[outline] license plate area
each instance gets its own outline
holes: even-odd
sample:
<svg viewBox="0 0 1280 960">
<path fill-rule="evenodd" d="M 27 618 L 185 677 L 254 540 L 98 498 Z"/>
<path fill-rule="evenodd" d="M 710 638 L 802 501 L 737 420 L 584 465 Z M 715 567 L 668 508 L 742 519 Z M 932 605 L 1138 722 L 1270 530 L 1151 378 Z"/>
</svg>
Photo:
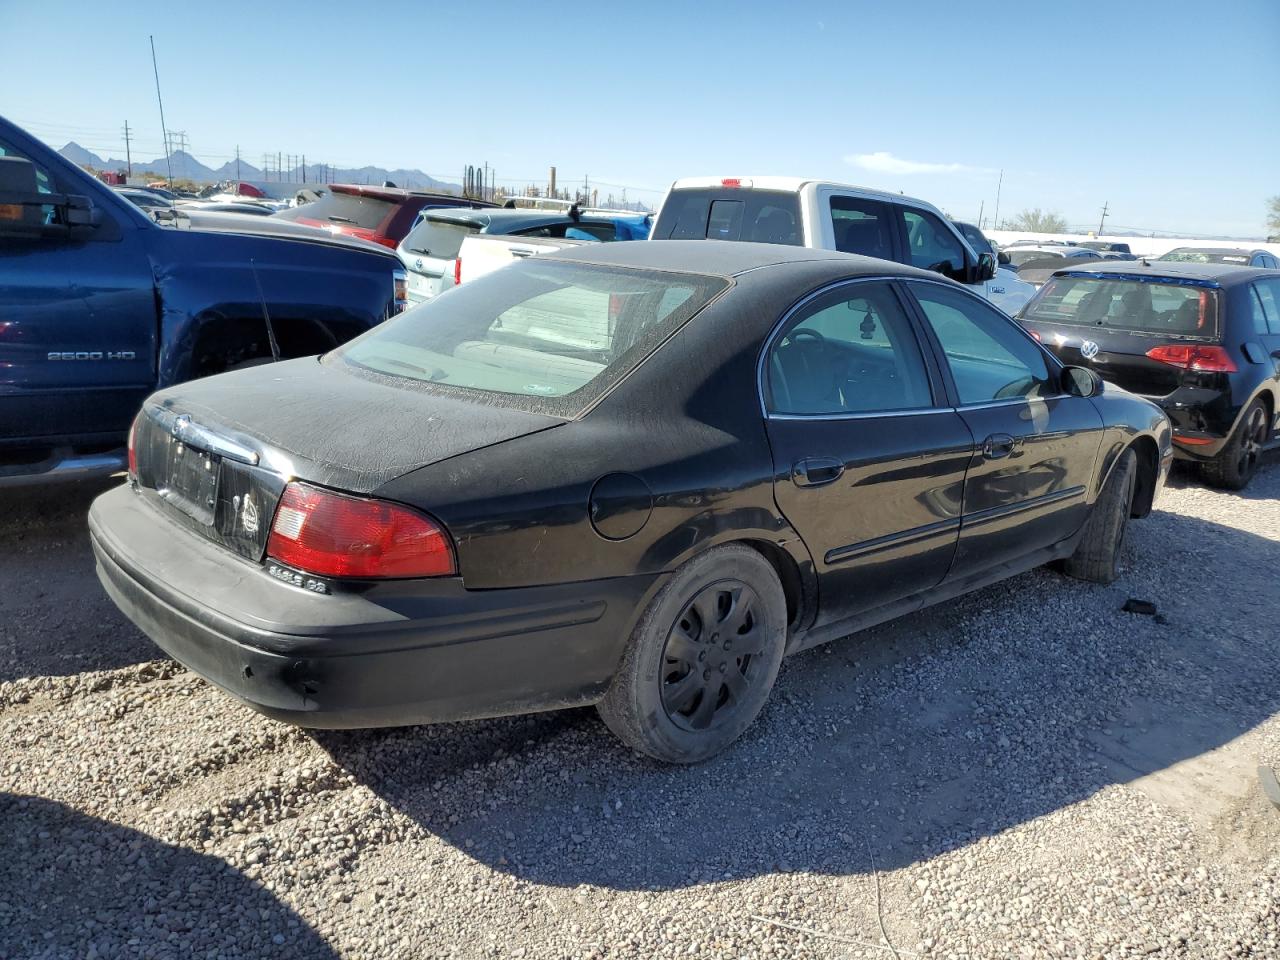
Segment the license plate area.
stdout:
<svg viewBox="0 0 1280 960">
<path fill-rule="evenodd" d="M 221 460 L 218 456 L 175 440 L 169 444 L 167 460 L 162 482 L 156 486 L 158 495 L 173 507 L 185 514 L 202 526 L 213 527 L 216 518 Z"/>
</svg>

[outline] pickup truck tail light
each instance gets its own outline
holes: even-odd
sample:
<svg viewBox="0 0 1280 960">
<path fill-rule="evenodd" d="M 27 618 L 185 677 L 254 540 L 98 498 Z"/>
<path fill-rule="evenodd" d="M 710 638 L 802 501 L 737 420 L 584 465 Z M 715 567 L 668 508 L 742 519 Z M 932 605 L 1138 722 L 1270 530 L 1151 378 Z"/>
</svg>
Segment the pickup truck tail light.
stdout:
<svg viewBox="0 0 1280 960">
<path fill-rule="evenodd" d="M 140 413 L 132 421 L 127 438 L 127 454 L 128 474 L 130 478 L 136 479 L 138 475 L 138 469 L 136 447 L 136 440 L 139 421 L 144 414 Z"/>
<path fill-rule="evenodd" d="M 461 284 L 461 278 L 462 262 L 460 257 L 454 260 L 453 278 L 455 286 Z"/>
<path fill-rule="evenodd" d="M 1146 352 L 1146 357 L 1187 370 L 1199 372 L 1235 372 L 1238 368 L 1224 347 L 1216 345 L 1171 344 L 1156 347 Z"/>
<path fill-rule="evenodd" d="M 451 540 L 441 525 L 417 511 L 396 503 L 341 494 L 293 481 L 285 489 L 276 511 L 266 549 L 269 558 L 302 571 L 326 577 L 368 579 L 436 577 L 454 575 L 457 570 Z"/>
<path fill-rule="evenodd" d="M 393 273 L 393 296 L 394 302 L 393 313 L 397 314 L 405 309 L 408 303 L 407 290 L 407 272 L 402 269 L 395 269 Z"/>
</svg>

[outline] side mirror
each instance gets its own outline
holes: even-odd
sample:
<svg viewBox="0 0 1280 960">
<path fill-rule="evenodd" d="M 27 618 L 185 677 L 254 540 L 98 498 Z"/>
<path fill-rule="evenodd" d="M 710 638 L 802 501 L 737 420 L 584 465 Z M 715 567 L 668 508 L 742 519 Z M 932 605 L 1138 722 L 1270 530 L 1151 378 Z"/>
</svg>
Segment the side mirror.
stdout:
<svg viewBox="0 0 1280 960">
<path fill-rule="evenodd" d="M 998 266 L 1006 266 L 1012 263 L 1011 258 L 1009 254 L 1003 251 L 1000 251 L 997 256 Z"/>
<path fill-rule="evenodd" d="M 1101 392 L 1103 381 L 1095 372 L 1087 368 L 1079 366 L 1066 366 L 1062 371 L 1062 388 L 1068 395 L 1086 398 L 1092 397 Z"/>
<path fill-rule="evenodd" d="M 978 254 L 978 261 L 976 266 L 973 271 L 974 276 L 973 283 L 981 283 L 993 279 L 996 275 L 996 268 L 997 260 L 990 252 Z"/>
</svg>

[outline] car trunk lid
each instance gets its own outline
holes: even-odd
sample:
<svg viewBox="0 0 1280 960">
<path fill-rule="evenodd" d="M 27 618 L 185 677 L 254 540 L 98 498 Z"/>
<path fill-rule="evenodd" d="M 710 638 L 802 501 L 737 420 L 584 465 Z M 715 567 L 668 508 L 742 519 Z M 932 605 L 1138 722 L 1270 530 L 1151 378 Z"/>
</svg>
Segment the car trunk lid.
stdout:
<svg viewBox="0 0 1280 960">
<path fill-rule="evenodd" d="M 561 418 L 441 395 L 422 385 L 305 358 L 181 384 L 154 395 L 143 408 L 134 437 L 138 484 L 159 508 L 181 525 L 252 560 L 262 559 L 273 513 L 287 482 L 297 479 L 356 494 L 372 494 L 387 482 L 423 466 L 563 423 Z"/>
</svg>

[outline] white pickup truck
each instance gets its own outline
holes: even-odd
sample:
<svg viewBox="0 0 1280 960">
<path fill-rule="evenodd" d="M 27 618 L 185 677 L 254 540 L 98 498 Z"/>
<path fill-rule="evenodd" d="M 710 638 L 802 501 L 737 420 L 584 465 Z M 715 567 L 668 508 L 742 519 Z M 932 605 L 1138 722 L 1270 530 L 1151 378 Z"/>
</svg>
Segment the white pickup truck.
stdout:
<svg viewBox="0 0 1280 960">
<path fill-rule="evenodd" d="M 672 183 L 657 216 L 650 239 L 717 239 L 778 243 L 841 251 L 909 264 L 938 272 L 973 288 L 1007 313 L 1015 313 L 1035 294 L 1035 287 L 1019 280 L 1012 271 L 997 268 L 996 257 L 989 252 L 976 253 L 958 229 L 935 206 L 921 200 L 834 182 L 790 177 L 683 178 Z"/>
</svg>

